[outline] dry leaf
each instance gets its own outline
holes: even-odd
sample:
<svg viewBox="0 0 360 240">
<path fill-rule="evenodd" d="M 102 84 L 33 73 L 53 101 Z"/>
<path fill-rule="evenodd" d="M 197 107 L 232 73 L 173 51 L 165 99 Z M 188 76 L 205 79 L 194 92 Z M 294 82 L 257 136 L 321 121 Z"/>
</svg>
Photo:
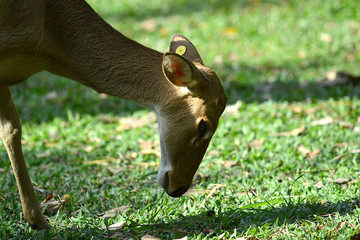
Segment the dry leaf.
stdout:
<svg viewBox="0 0 360 240">
<path fill-rule="evenodd" d="M 65 203 L 70 197 L 70 195 L 68 194 L 64 195 L 60 201 L 55 200 L 53 195 L 51 194 L 46 197 L 46 199 L 40 204 L 40 208 L 43 209 L 44 209 L 44 214 L 47 215 L 54 215 L 59 211 L 63 209 Z"/>
<path fill-rule="evenodd" d="M 335 144 L 335 147 L 347 147 L 348 145 L 348 143 L 344 142 L 340 143 Z"/>
<path fill-rule="evenodd" d="M 309 154 L 309 157 L 311 161 L 313 158 L 321 153 L 320 149 L 318 149 L 314 151 Z"/>
<path fill-rule="evenodd" d="M 322 181 L 320 181 L 315 184 L 313 185 L 318 189 L 320 189 L 324 187 L 324 183 L 323 185 Z"/>
<path fill-rule="evenodd" d="M 118 121 L 119 119 L 120 118 L 116 117 L 105 115 L 100 115 L 96 117 L 97 120 L 108 123 L 114 123 Z"/>
<path fill-rule="evenodd" d="M 155 31 L 157 27 L 157 23 L 156 23 L 155 19 L 150 19 L 146 20 L 140 23 L 142 24 L 140 25 L 142 29 L 147 31 L 149 32 L 153 32 Z"/>
<path fill-rule="evenodd" d="M 239 162 L 238 161 L 224 160 L 226 161 L 222 161 L 216 162 L 224 166 L 225 168 L 229 169 L 234 166 L 239 165 Z"/>
<path fill-rule="evenodd" d="M 346 129 L 353 129 L 354 127 L 355 126 L 350 123 L 343 121 L 342 120 L 339 124 L 341 128 Z"/>
<path fill-rule="evenodd" d="M 333 118 L 332 118 L 329 116 L 326 117 L 318 120 L 313 121 L 311 124 L 312 126 L 323 125 L 328 125 L 334 122 Z"/>
<path fill-rule="evenodd" d="M 243 104 L 241 100 L 239 100 L 234 104 L 226 106 L 225 113 L 223 114 L 230 115 L 237 115 L 241 112 L 239 111 L 242 105 Z"/>
<path fill-rule="evenodd" d="M 331 35 L 327 33 L 320 33 L 319 37 L 320 39 L 321 40 L 328 43 L 332 42 L 332 38 L 333 39 Z"/>
<path fill-rule="evenodd" d="M 142 238 L 141 236 L 141 240 L 162 240 L 159 238 L 155 237 L 148 234 L 144 235 Z"/>
<path fill-rule="evenodd" d="M 184 196 L 188 196 L 196 194 L 200 194 L 203 195 L 208 193 L 212 190 L 198 189 L 189 189 L 184 195 Z"/>
<path fill-rule="evenodd" d="M 188 238 L 186 235 L 185 237 L 177 239 L 173 239 L 176 240 L 187 240 Z"/>
<path fill-rule="evenodd" d="M 304 126 L 300 126 L 302 127 L 296 128 L 294 129 L 289 132 L 282 132 L 273 134 L 273 136 L 297 136 L 304 132 L 305 131 L 305 127 Z"/>
<path fill-rule="evenodd" d="M 119 122 L 119 126 L 117 127 L 117 131 L 128 130 L 145 126 L 155 122 L 156 120 L 156 115 L 154 112 L 150 112 L 150 113 L 145 115 L 141 117 L 132 117 L 120 118 Z"/>
<path fill-rule="evenodd" d="M 89 161 L 82 161 L 82 163 L 86 164 L 90 164 L 90 165 L 94 164 L 97 165 L 101 165 L 106 166 L 117 162 L 118 160 L 116 158 L 110 157 L 104 157 L 104 159 L 93 160 Z"/>
<path fill-rule="evenodd" d="M 37 154 L 37 156 L 36 154 L 37 158 L 44 158 L 50 156 L 51 156 L 51 151 L 50 150 L 46 150 L 45 152 Z"/>
<path fill-rule="evenodd" d="M 303 146 L 302 145 L 298 147 L 297 146 L 298 151 L 305 157 L 309 156 L 308 155 L 311 151 Z"/>
<path fill-rule="evenodd" d="M 141 154 L 146 155 L 153 155 L 156 157 L 160 158 L 161 155 L 160 150 L 160 145 L 159 141 L 144 140 L 140 139 L 138 142 L 141 149 Z"/>
<path fill-rule="evenodd" d="M 120 206 L 122 207 L 118 207 L 102 213 L 98 214 L 98 217 L 102 219 L 102 218 L 106 218 L 106 217 L 110 218 L 111 217 L 115 217 L 118 213 L 123 214 L 124 214 L 131 208 L 128 206 Z"/>
<path fill-rule="evenodd" d="M 88 153 L 89 153 L 93 151 L 94 149 L 94 147 L 90 145 L 88 146 L 87 146 L 83 149 Z"/>
<path fill-rule="evenodd" d="M 341 185 L 348 183 L 349 183 L 350 180 L 348 179 L 342 178 L 338 178 L 340 179 L 335 179 L 333 182 L 338 184 Z"/>
<path fill-rule="evenodd" d="M 309 157 L 310 161 L 311 160 L 316 156 L 320 154 L 320 150 L 318 149 L 312 152 L 312 151 L 308 149 L 301 145 L 297 148 L 301 154 L 305 157 Z"/>
<path fill-rule="evenodd" d="M 117 230 L 122 229 L 125 225 L 125 223 L 123 222 L 119 222 L 114 224 L 113 224 L 108 227 L 109 230 Z"/>
<path fill-rule="evenodd" d="M 206 200 L 210 199 L 212 196 L 213 195 L 222 187 L 226 185 L 220 184 L 215 184 L 215 187 L 211 189 L 211 190 L 206 198 Z"/>
<path fill-rule="evenodd" d="M 248 148 L 250 149 L 254 148 L 257 149 L 261 148 L 265 140 L 264 138 L 260 138 L 262 139 L 254 140 L 254 141 L 247 144 Z"/>
<path fill-rule="evenodd" d="M 339 222 L 335 228 L 331 231 L 330 231 L 328 235 L 332 235 L 332 234 L 336 235 L 340 229 L 341 230 L 346 224 L 346 221 L 342 221 L 340 222 Z"/>
<path fill-rule="evenodd" d="M 141 149 L 141 154 L 146 155 L 152 155 L 158 158 L 162 157 L 161 156 L 160 151 L 155 149 L 143 149 L 142 151 Z"/>
</svg>

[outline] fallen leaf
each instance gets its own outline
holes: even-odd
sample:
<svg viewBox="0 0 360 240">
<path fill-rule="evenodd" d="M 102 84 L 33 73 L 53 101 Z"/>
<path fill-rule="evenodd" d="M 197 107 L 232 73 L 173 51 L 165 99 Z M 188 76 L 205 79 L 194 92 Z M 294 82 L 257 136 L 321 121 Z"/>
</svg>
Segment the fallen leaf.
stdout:
<svg viewBox="0 0 360 240">
<path fill-rule="evenodd" d="M 196 194 L 200 194 L 203 195 L 208 193 L 212 190 L 198 189 L 189 189 L 184 195 L 184 196 L 188 196 Z"/>
<path fill-rule="evenodd" d="M 44 158 L 50 156 L 51 156 L 51 151 L 49 150 L 47 150 L 43 152 L 36 155 L 38 159 L 39 158 L 40 160 L 40 158 Z"/>
<path fill-rule="evenodd" d="M 161 240 L 161 239 L 148 234 L 144 235 L 142 238 L 141 236 L 141 240 Z"/>
<path fill-rule="evenodd" d="M 213 233 L 215 233 L 215 230 L 211 229 L 203 229 L 202 232 L 203 233 L 206 235 Z"/>
<path fill-rule="evenodd" d="M 220 151 L 216 150 L 212 150 L 208 152 L 207 155 L 208 157 L 215 156 L 219 156 L 220 155 Z"/>
<path fill-rule="evenodd" d="M 94 147 L 90 145 L 88 146 L 87 146 L 83 149 L 88 153 L 89 153 L 93 151 L 94 149 Z"/>
<path fill-rule="evenodd" d="M 98 214 L 98 216 L 100 219 L 108 217 L 108 218 L 113 217 L 114 217 L 118 214 L 121 213 L 119 214 L 124 214 L 131 208 L 128 206 L 120 206 L 122 207 L 118 207 L 107 211 L 102 213 Z"/>
<path fill-rule="evenodd" d="M 237 115 L 241 112 L 239 111 L 242 105 L 243 104 L 241 100 L 239 100 L 234 104 L 226 106 L 226 108 L 224 114 L 227 115 Z"/>
<path fill-rule="evenodd" d="M 141 154 L 146 155 L 153 155 L 156 157 L 160 158 L 161 155 L 160 150 L 160 145 L 159 141 L 144 140 L 140 139 L 138 142 L 141 149 Z"/>
<path fill-rule="evenodd" d="M 320 189 L 324 187 L 324 183 L 323 185 L 322 181 L 320 181 L 315 184 L 313 185 L 318 189 Z"/>
<path fill-rule="evenodd" d="M 332 118 L 329 116 L 326 117 L 318 120 L 313 121 L 311 124 L 313 126 L 324 125 L 328 125 L 334 122 L 333 118 Z"/>
<path fill-rule="evenodd" d="M 335 147 L 347 147 L 348 145 L 348 143 L 346 142 L 341 142 L 343 143 L 339 143 L 335 144 Z"/>
<path fill-rule="evenodd" d="M 210 199 L 221 187 L 226 186 L 222 184 L 216 184 L 214 188 L 213 187 L 206 198 L 206 200 Z"/>
<path fill-rule="evenodd" d="M 176 240 L 187 240 L 188 238 L 186 235 L 185 237 L 177 239 L 173 239 Z"/>
<path fill-rule="evenodd" d="M 132 117 L 120 118 L 119 121 L 119 125 L 116 130 L 118 131 L 127 130 L 143 127 L 143 126 L 148 125 L 155 122 L 156 120 L 156 115 L 154 112 L 150 112 L 150 113 L 140 117 Z"/>
<path fill-rule="evenodd" d="M 304 132 L 305 131 L 305 127 L 304 126 L 300 126 L 302 127 L 296 128 L 288 132 L 282 132 L 273 134 L 273 136 L 297 136 Z"/>
<path fill-rule="evenodd" d="M 155 31 L 157 27 L 157 23 L 156 23 L 155 19 L 147 19 L 149 20 L 142 21 L 140 25 L 142 29 L 147 31 L 149 32 L 153 32 Z"/>
<path fill-rule="evenodd" d="M 316 156 L 320 154 L 320 150 L 319 149 L 312 152 L 312 151 L 308 149 L 301 145 L 298 148 L 297 146 L 298 151 L 305 157 L 309 157 L 310 160 L 314 158 Z"/>
<path fill-rule="evenodd" d="M 216 162 L 224 166 L 225 168 L 229 169 L 234 166 L 239 165 L 239 162 L 238 161 L 224 160 L 226 161 L 222 161 Z"/>
<path fill-rule="evenodd" d="M 104 159 L 93 160 L 87 161 L 82 161 L 83 164 L 97 165 L 101 165 L 106 166 L 117 162 L 118 160 L 116 158 L 110 157 L 104 157 Z"/>
<path fill-rule="evenodd" d="M 355 126 L 350 123 L 343 121 L 342 120 L 339 124 L 341 128 L 346 129 L 353 129 L 354 127 Z"/>
<path fill-rule="evenodd" d="M 43 209 L 45 215 L 53 215 L 57 214 L 57 212 L 62 210 L 66 201 L 71 197 L 68 194 L 64 195 L 60 201 L 56 200 L 52 194 L 51 194 L 46 197 L 46 199 L 40 204 L 40 208 Z"/>
<path fill-rule="evenodd" d="M 264 138 L 260 138 L 262 139 L 254 140 L 254 141 L 247 144 L 248 148 L 250 149 L 255 148 L 253 149 L 257 149 L 261 148 L 265 140 Z"/>
<path fill-rule="evenodd" d="M 319 37 L 320 39 L 321 40 L 328 43 L 332 42 L 332 38 L 333 39 L 331 35 L 327 33 L 320 33 Z"/>
<path fill-rule="evenodd" d="M 297 148 L 301 154 L 305 157 L 311 152 L 310 150 L 301 145 L 302 146 L 297 147 Z"/>
<path fill-rule="evenodd" d="M 360 153 L 360 149 L 355 149 L 353 150 L 349 151 L 352 153 Z"/>
<path fill-rule="evenodd" d="M 118 230 L 124 228 L 125 224 L 124 222 L 120 222 L 113 224 L 108 227 L 109 230 Z"/>
<path fill-rule="evenodd" d="M 335 235 L 337 234 L 339 230 L 340 230 L 346 225 L 346 221 L 343 221 L 339 222 L 335 228 L 327 234 L 329 235 L 327 236 L 330 236 L 334 234 Z"/>
<path fill-rule="evenodd" d="M 96 117 L 97 120 L 108 123 L 114 123 L 118 121 L 120 120 L 118 119 L 120 118 L 111 116 L 105 115 L 100 115 Z"/>
<path fill-rule="evenodd" d="M 53 194 L 51 192 L 45 199 L 42 203 L 48 202 L 49 201 L 54 198 Z"/>
<path fill-rule="evenodd" d="M 338 184 L 341 185 L 348 183 L 349 183 L 350 180 L 348 179 L 342 178 L 338 178 L 340 179 L 335 179 L 333 182 Z"/>
</svg>

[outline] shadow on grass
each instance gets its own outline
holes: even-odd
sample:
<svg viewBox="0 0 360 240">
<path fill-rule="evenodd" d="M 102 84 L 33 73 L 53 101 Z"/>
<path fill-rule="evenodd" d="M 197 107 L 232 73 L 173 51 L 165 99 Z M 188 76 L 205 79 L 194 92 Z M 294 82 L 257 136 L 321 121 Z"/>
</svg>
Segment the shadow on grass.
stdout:
<svg viewBox="0 0 360 240">
<path fill-rule="evenodd" d="M 256 229 L 268 226 L 277 227 L 285 227 L 289 224 L 295 224 L 302 225 L 304 221 L 311 222 L 322 225 L 322 220 L 333 216 L 337 213 L 341 215 L 352 214 L 356 208 L 360 207 L 360 202 L 356 199 L 349 199 L 334 203 L 321 203 L 317 202 L 313 203 L 309 202 L 299 203 L 289 202 L 277 207 L 269 206 L 265 208 L 236 209 L 222 212 L 205 211 L 197 215 L 187 216 L 182 216 L 176 220 L 168 222 L 158 221 L 153 224 L 141 225 L 133 223 L 121 230 L 114 231 L 102 230 L 96 228 L 91 224 L 78 228 L 69 228 L 61 230 L 52 230 L 48 233 L 41 233 L 44 237 L 55 236 L 59 236 L 68 238 L 73 237 L 77 238 L 79 237 L 99 239 L 112 238 L 127 239 L 131 238 L 138 239 L 147 234 L 164 239 L 168 239 L 181 238 L 185 236 L 189 237 L 202 234 L 202 236 L 213 237 L 217 236 L 225 231 L 229 232 L 230 235 L 236 231 L 237 236 L 245 235 L 251 230 L 258 232 Z"/>
<path fill-rule="evenodd" d="M 232 104 L 239 100 L 247 103 L 256 102 L 260 103 L 269 100 L 277 102 L 299 102 L 308 101 L 317 102 L 318 100 L 337 99 L 345 97 L 351 98 L 360 96 L 360 76 L 354 76 L 350 73 L 341 72 L 332 72 L 332 79 L 325 75 L 310 79 L 303 80 L 302 72 L 312 72 L 316 73 L 320 63 L 308 63 L 310 67 L 301 66 L 301 63 L 295 63 L 284 66 L 271 65 L 255 66 L 246 65 L 239 62 L 231 64 L 226 63 L 216 66 L 216 69 L 222 69 L 221 73 L 219 77 L 223 80 L 225 89 L 229 98 L 228 104 Z"/>
<path fill-rule="evenodd" d="M 321 223 L 320 217 L 324 219 L 337 213 L 341 215 L 352 214 L 356 208 L 360 207 L 360 203 L 358 199 L 348 199 L 335 203 L 329 202 L 325 203 L 313 202 L 315 203 L 307 202 L 299 203 L 289 202 L 285 203 L 278 207 L 269 206 L 265 208 L 250 208 L 246 209 L 240 208 L 222 212 L 215 213 L 212 211 L 205 211 L 200 214 L 191 216 L 184 216 L 178 220 L 166 223 L 159 221 L 152 225 L 137 225 L 129 226 L 128 230 L 135 235 L 148 232 L 165 237 L 166 235 L 171 233 L 179 237 L 195 235 L 202 234 L 210 237 L 217 235 L 226 230 L 231 234 L 236 230 L 237 235 L 245 234 L 249 229 L 266 226 L 280 227 L 289 224 L 303 224 L 304 220 Z"/>
</svg>

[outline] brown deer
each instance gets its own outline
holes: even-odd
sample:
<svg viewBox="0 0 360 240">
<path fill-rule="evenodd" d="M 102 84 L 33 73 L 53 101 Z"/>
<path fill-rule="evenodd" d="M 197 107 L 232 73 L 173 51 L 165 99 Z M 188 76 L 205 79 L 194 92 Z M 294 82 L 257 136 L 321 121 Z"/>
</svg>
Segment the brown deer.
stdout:
<svg viewBox="0 0 360 240">
<path fill-rule="evenodd" d="M 84 0 L 5 0 L 0 2 L 0 136 L 6 148 L 18 186 L 24 215 L 34 229 L 47 229 L 51 227 L 42 214 L 25 164 L 21 143 L 21 123 L 8 86 L 22 82 L 35 73 L 44 70 L 77 81 L 102 93 L 135 101 L 146 105 L 155 110 L 158 120 L 160 133 L 161 161 L 158 177 L 159 184 L 171 197 L 179 197 L 185 193 L 189 187 L 211 139 L 217 127 L 219 118 L 225 108 L 227 100 L 223 87 L 213 70 L 205 66 L 199 54 L 190 41 L 177 33 L 171 38 L 170 51 L 164 54 L 146 47 L 126 37 L 114 29 L 95 13 Z"/>
</svg>

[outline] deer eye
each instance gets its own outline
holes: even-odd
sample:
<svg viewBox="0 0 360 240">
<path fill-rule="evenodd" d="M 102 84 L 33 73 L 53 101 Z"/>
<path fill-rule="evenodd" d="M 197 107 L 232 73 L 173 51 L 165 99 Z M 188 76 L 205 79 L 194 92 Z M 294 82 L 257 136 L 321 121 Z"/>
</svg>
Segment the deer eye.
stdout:
<svg viewBox="0 0 360 240">
<path fill-rule="evenodd" d="M 199 124 L 198 129 L 200 133 L 200 137 L 203 137 L 206 133 L 208 129 L 208 124 L 202 119 Z"/>
<path fill-rule="evenodd" d="M 202 119 L 199 123 L 198 127 L 199 135 L 193 142 L 194 147 L 198 142 L 200 142 L 207 132 L 208 130 L 208 124 Z"/>
</svg>

